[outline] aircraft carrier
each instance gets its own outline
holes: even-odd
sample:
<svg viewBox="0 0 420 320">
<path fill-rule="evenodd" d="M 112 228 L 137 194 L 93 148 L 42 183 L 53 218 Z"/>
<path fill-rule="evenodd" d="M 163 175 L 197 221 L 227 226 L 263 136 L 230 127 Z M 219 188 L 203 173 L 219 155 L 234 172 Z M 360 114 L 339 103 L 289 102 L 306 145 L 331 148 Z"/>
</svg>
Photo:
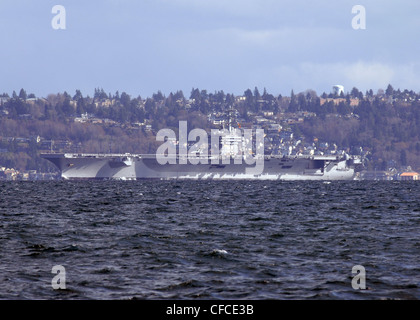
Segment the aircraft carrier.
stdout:
<svg viewBox="0 0 420 320">
<path fill-rule="evenodd" d="M 61 177 L 66 180 L 101 179 L 133 180 L 142 179 L 225 179 L 292 180 L 354 180 L 361 165 L 361 161 L 358 157 L 345 154 L 336 156 L 332 155 L 278 156 L 259 154 L 250 155 L 249 149 L 244 146 L 251 140 L 245 137 L 242 130 L 229 126 L 229 130 L 220 131 L 221 143 L 220 154 L 215 155 L 196 153 L 192 158 L 190 154 L 165 155 L 163 163 L 159 154 L 111 154 L 51 153 L 41 154 L 41 157 L 47 159 L 57 166 L 61 173 Z M 181 142 L 177 141 L 179 151 Z"/>
<path fill-rule="evenodd" d="M 255 175 L 246 171 L 253 166 L 245 164 L 235 164 L 233 160 L 228 163 L 212 164 L 210 160 L 207 164 L 160 164 L 155 155 L 133 154 L 88 154 L 57 153 L 53 154 L 44 154 L 40 156 L 55 164 L 61 172 L 61 178 L 70 180 L 97 179 L 135 180 L 140 179 L 248 179 L 271 180 L 354 180 L 361 160 L 347 155 L 341 157 L 333 156 L 298 156 L 294 157 L 284 156 L 264 156 L 263 172 Z"/>
</svg>

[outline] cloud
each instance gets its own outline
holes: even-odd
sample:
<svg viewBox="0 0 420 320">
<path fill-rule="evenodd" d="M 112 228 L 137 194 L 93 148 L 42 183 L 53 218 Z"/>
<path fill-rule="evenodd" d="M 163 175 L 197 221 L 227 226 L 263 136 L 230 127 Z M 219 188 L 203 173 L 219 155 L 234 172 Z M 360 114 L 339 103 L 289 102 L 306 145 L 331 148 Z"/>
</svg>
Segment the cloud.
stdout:
<svg viewBox="0 0 420 320">
<path fill-rule="evenodd" d="M 211 12 L 226 12 L 230 14 L 241 15 L 255 14 L 256 11 L 261 7 L 261 3 L 265 3 L 270 2 L 273 6 L 276 2 L 272 0 L 259 1 L 251 0 L 160 0 L 158 1 L 167 5 L 171 5 L 196 10 Z"/>
<path fill-rule="evenodd" d="M 370 88 L 375 87 L 385 87 L 387 84 L 391 83 L 394 78 L 395 74 L 394 68 L 391 66 L 376 62 L 370 63 L 359 61 L 360 62 L 353 63 L 349 65 L 340 67 L 337 71 L 342 70 L 342 75 L 346 82 L 358 84 L 361 87 L 365 88 L 370 87 Z"/>
<path fill-rule="evenodd" d="M 271 90 L 278 91 L 283 94 L 289 94 L 292 89 L 296 92 L 300 92 L 309 89 L 315 90 L 320 94 L 323 92 L 330 92 L 333 85 L 338 84 L 344 85 L 346 91 L 350 91 L 354 87 L 364 91 L 371 89 L 375 91 L 379 89 L 386 89 L 388 84 L 392 84 L 394 88 L 407 89 L 417 91 L 420 87 L 420 80 L 417 75 L 420 70 L 420 63 L 397 64 L 366 61 L 361 60 L 353 62 L 320 63 L 306 62 L 293 65 L 282 65 L 270 70 L 269 68 L 263 68 L 253 74 L 253 79 L 258 86 L 265 86 Z"/>
<path fill-rule="evenodd" d="M 351 9 L 357 2 L 346 0 L 339 3 L 330 0 L 310 1 L 282 0 L 158 0 L 138 1 L 134 0 L 74 1 L 61 3 L 67 8 L 67 32 L 59 32 L 51 29 L 51 5 L 36 5 L 30 0 L 15 1 L 5 0 L 0 13 L 0 26 L 13 32 L 4 33 L 5 46 L 0 51 L 0 58 L 8 62 L 2 67 L 3 77 L 10 80 L 3 84 L 3 91 L 11 91 L 21 87 L 32 87 L 35 92 L 39 86 L 52 90 L 68 90 L 68 86 L 81 89 L 102 86 L 111 90 L 139 90 L 144 95 L 150 95 L 157 90 L 188 89 L 197 86 L 210 90 L 214 88 L 241 95 L 246 88 L 265 87 L 272 93 L 290 94 L 290 90 L 301 91 L 309 89 L 329 92 L 333 84 L 343 84 L 348 91 L 354 86 L 361 90 L 383 88 L 389 83 L 396 87 L 420 90 L 420 68 L 418 32 L 420 0 L 405 0 L 397 3 L 372 0 L 366 2 L 367 30 L 353 30 L 351 26 L 352 15 Z M 44 75 L 43 80 L 38 80 L 40 74 Z M 58 73 L 53 66 L 60 66 Z M 61 78 L 64 73 L 66 82 Z"/>
</svg>

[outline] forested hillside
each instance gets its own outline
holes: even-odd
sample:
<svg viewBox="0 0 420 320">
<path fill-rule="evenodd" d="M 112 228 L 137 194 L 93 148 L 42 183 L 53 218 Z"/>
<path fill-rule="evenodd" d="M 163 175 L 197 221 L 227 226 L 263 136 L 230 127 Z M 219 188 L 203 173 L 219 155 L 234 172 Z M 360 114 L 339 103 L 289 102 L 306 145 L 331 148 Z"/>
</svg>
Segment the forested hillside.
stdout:
<svg viewBox="0 0 420 320">
<path fill-rule="evenodd" d="M 243 127 L 256 125 L 265 128 L 273 124 L 281 125 L 282 130 L 290 130 L 307 146 L 318 141 L 323 141 L 355 154 L 362 153 L 367 156 L 369 169 L 385 170 L 389 168 L 410 165 L 415 169 L 420 170 L 420 95 L 411 90 L 395 90 L 390 84 L 385 90 L 361 92 L 356 87 L 346 94 L 336 95 L 323 93 L 319 96 L 311 90 L 295 94 L 292 90 L 290 96 L 275 96 L 264 89 L 261 94 L 257 87 L 253 90 L 247 89 L 242 95 L 226 94 L 222 91 L 211 93 L 194 87 L 186 98 L 181 90 L 166 96 L 159 91 L 150 97 L 131 96 L 124 92 L 108 93 L 98 87 L 91 98 L 77 89 L 73 96 L 65 92 L 39 97 L 22 89 L 17 92 L 0 94 L 0 166 L 25 170 L 51 171 L 56 169 L 38 156 L 42 152 L 77 152 L 154 153 L 158 145 L 155 135 L 158 130 L 164 128 L 177 128 L 180 120 L 187 120 L 189 128 L 202 128 L 207 130 L 218 127 L 230 107 L 235 108 L 237 120 Z"/>
</svg>

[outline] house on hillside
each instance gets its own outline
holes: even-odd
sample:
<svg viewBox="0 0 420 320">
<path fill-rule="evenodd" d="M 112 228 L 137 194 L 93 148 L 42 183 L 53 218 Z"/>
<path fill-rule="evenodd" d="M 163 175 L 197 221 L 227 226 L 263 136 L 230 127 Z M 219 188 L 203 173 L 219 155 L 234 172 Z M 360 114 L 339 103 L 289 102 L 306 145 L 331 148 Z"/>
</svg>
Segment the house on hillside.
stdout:
<svg viewBox="0 0 420 320">
<path fill-rule="evenodd" d="M 400 175 L 400 180 L 407 181 L 419 180 L 419 178 L 420 174 L 416 172 L 405 172 Z"/>
</svg>

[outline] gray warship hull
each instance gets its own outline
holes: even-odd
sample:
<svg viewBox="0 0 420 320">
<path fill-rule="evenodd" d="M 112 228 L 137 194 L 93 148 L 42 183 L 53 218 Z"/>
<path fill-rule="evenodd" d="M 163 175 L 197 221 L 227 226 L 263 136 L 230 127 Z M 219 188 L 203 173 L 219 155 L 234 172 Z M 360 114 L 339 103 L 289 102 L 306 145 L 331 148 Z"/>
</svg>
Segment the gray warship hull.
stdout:
<svg viewBox="0 0 420 320">
<path fill-rule="evenodd" d="M 127 180 L 150 179 L 219 179 L 226 180 L 230 179 L 285 180 L 351 180 L 355 178 L 359 161 L 353 157 L 325 156 L 264 156 L 263 169 L 260 174 L 250 174 L 248 169 L 253 167 L 245 163 L 237 164 L 232 159 L 227 162 L 222 160 L 215 164 L 213 159 L 208 159 L 204 163 L 194 164 L 189 163 L 185 164 L 160 164 L 155 155 L 129 154 L 44 154 L 40 156 L 55 164 L 60 171 L 63 179 L 75 180 L 92 179 L 106 179 Z"/>
</svg>

